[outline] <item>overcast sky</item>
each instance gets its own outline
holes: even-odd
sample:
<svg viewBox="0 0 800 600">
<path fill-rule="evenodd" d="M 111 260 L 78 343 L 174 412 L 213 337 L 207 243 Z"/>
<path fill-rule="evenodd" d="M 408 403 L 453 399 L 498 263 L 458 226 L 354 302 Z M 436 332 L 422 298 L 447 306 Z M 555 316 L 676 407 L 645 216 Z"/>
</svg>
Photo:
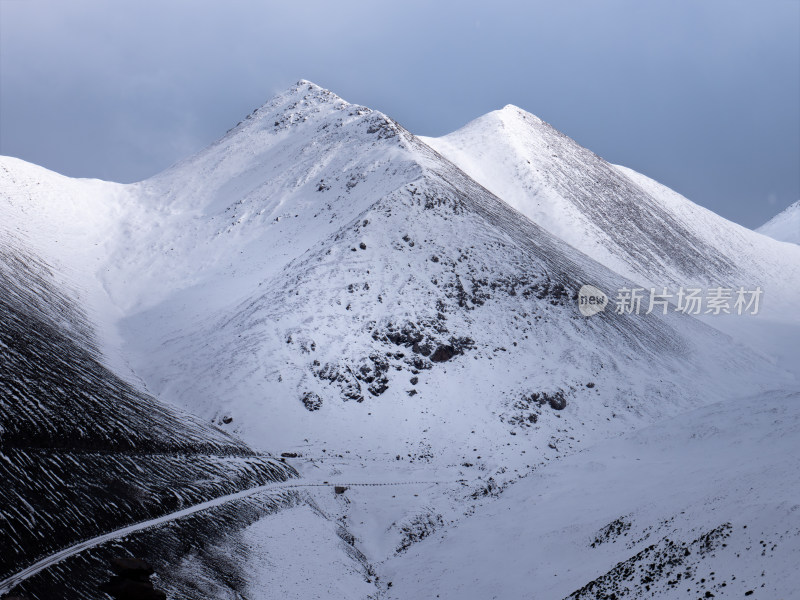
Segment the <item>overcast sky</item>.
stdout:
<svg viewBox="0 0 800 600">
<path fill-rule="evenodd" d="M 757 226 L 800 197 L 800 1 L 671 0 L 512 2 L 497 0 L 477 2 L 360 2 L 342 0 L 319 2 L 161 1 L 0 0 L 0 154 L 19 157 L 68 175 L 130 182 L 146 178 L 213 141 L 268 98 L 301 78 L 309 79 L 349 100 L 381 110 L 417 134 L 442 135 L 480 115 L 510 103 L 534 113 L 606 159 L 641 171 L 718 213 L 747 226 Z"/>
</svg>

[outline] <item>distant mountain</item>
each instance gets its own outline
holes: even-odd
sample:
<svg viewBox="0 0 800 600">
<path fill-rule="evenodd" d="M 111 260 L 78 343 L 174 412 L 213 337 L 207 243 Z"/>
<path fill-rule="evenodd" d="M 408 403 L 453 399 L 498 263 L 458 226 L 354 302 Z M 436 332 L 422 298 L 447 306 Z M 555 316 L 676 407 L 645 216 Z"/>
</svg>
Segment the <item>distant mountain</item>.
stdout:
<svg viewBox="0 0 800 600">
<path fill-rule="evenodd" d="M 797 201 L 756 230 L 758 232 L 780 241 L 789 242 L 796 244 L 800 244 L 800 201 Z"/>
</svg>

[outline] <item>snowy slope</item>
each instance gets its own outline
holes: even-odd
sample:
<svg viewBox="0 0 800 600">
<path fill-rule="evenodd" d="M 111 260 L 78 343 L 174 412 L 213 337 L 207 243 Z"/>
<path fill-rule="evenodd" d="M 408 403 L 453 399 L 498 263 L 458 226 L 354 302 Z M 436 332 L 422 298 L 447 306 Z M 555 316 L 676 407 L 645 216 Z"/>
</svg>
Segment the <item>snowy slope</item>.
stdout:
<svg viewBox="0 0 800 600">
<path fill-rule="evenodd" d="M 776 320 L 797 322 L 797 312 L 790 309 L 795 291 L 800 285 L 800 249 L 770 241 L 693 203 L 668 188 L 630 169 L 611 165 L 532 114 L 511 105 L 487 114 L 444 137 L 422 139 L 461 168 L 470 176 L 550 232 L 619 273 L 646 287 L 668 288 L 674 292 L 681 286 L 724 287 L 753 289 L 758 285 L 764 290 L 762 314 Z"/>
<path fill-rule="evenodd" d="M 590 448 L 549 465 L 513 486 L 500 498 L 454 528 L 421 543 L 385 565 L 385 576 L 393 582 L 388 598 L 438 597 L 442 599 L 537 598 L 749 598 L 762 599 L 795 598 L 797 590 L 796 566 L 800 558 L 800 515 L 796 498 L 800 483 L 795 463 L 800 437 L 800 395 L 774 392 L 751 398 L 723 401 Z"/>
<path fill-rule="evenodd" d="M 756 231 L 779 241 L 790 242 L 796 244 L 800 244 L 800 201 L 797 201 L 756 230 Z"/>
<path fill-rule="evenodd" d="M 72 179 L 12 157 L 0 157 L 0 222 L 5 243 L 11 245 L 13 240 L 48 266 L 55 285 L 69 295 L 85 314 L 97 340 L 98 350 L 110 368 L 125 379 L 130 376 L 125 359 L 119 351 L 121 344 L 115 323 L 121 316 L 120 309 L 109 300 L 107 291 L 99 279 L 99 273 L 108 268 L 108 258 L 115 248 L 121 231 L 129 220 L 127 215 L 135 204 L 124 185 L 96 180 Z"/>
</svg>

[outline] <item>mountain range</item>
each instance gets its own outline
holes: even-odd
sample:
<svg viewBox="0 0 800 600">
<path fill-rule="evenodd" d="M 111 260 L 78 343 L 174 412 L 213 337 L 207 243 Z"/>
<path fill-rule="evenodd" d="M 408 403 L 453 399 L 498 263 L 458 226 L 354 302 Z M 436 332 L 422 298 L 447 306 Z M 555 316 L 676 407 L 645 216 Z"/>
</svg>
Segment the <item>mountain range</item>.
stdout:
<svg viewBox="0 0 800 600">
<path fill-rule="evenodd" d="M 7 481 L 0 590 L 44 599 L 63 589 L 76 598 L 106 597 L 95 591 L 113 554 L 144 556 L 155 566 L 158 585 L 174 598 L 379 597 L 514 597 L 540 589 L 545 597 L 641 597 L 645 592 L 682 599 L 686 590 L 721 595 L 764 583 L 763 598 L 788 594 L 797 580 L 792 575 L 758 576 L 798 558 L 800 529 L 791 501 L 800 481 L 782 476 L 799 438 L 796 420 L 798 314 L 792 309 L 800 281 L 800 248 L 735 225 L 635 171 L 610 164 L 534 116 L 510 105 L 441 138 L 416 137 L 385 114 L 353 104 L 303 79 L 252 113 L 213 145 L 143 182 L 126 184 L 68 178 L 11 157 L 0 158 L 3 313 L 0 416 L 0 466 Z M 730 314 L 676 310 L 682 288 L 728 290 Z M 20 579 L 13 574 L 93 535 L 109 538 Z M 607 308 L 587 318 L 577 308 L 585 284 L 606 293 Z M 738 289 L 760 292 L 761 305 L 738 315 L 733 303 Z M 621 290 L 641 289 L 642 311 L 618 311 Z M 162 520 L 126 539 L 112 533 L 149 520 Z M 170 515 L 205 502 L 210 507 L 173 520 Z M 710 579 L 710 564 L 739 581 Z M 785 453 L 766 452 L 767 438 Z"/>
</svg>

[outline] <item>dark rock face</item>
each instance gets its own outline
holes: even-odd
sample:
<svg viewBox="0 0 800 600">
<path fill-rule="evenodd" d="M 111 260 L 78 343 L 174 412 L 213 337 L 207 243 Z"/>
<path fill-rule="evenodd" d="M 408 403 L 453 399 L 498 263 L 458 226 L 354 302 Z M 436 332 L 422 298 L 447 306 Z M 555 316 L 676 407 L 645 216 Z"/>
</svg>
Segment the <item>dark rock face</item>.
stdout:
<svg viewBox="0 0 800 600">
<path fill-rule="evenodd" d="M 336 385 L 339 389 L 344 400 L 354 400 L 358 402 L 363 402 L 364 398 L 361 388 L 360 382 L 349 365 L 328 363 L 321 365 L 315 361 L 312 371 L 317 378 L 323 381 L 327 381 Z M 310 410 L 317 410 L 314 408 L 306 407 Z"/>
<path fill-rule="evenodd" d="M 420 356 L 412 356 L 407 361 L 412 370 L 412 373 L 418 373 L 419 371 L 432 369 L 433 365 L 431 361 Z"/>
<path fill-rule="evenodd" d="M 559 411 L 565 409 L 567 405 L 567 395 L 572 393 L 573 390 L 566 391 L 562 389 L 558 389 L 552 392 L 535 392 L 525 393 L 510 406 L 513 412 L 508 415 L 504 415 L 500 418 L 507 421 L 510 425 L 528 428 L 536 424 L 542 414 L 542 410 L 545 406 L 549 406 L 552 410 Z"/>
<path fill-rule="evenodd" d="M 632 522 L 624 516 L 623 516 L 616 519 L 600 529 L 590 546 L 594 548 L 604 543 L 613 541 L 621 535 L 630 530 L 632 526 Z"/>
<path fill-rule="evenodd" d="M 356 362 L 347 360 L 322 364 L 318 361 L 312 362 L 311 371 L 319 380 L 332 383 L 337 387 L 342 399 L 363 402 L 368 392 L 372 396 L 380 396 L 389 389 L 388 372 L 393 369 L 399 371 L 408 370 L 414 375 L 433 368 L 435 362 L 445 362 L 476 346 L 471 338 L 450 335 L 445 324 L 445 316 L 440 312 L 437 317 L 413 322 L 408 321 L 397 323 L 391 321 L 378 325 L 372 324 L 370 330 L 371 339 L 381 346 L 381 351 L 373 351 Z M 400 351 L 397 347 L 410 349 L 411 352 Z"/>
<path fill-rule="evenodd" d="M 697 563 L 703 555 L 714 552 L 725 545 L 725 540 L 731 535 L 732 527 L 731 523 L 724 523 L 690 541 L 675 540 L 665 537 L 624 561 L 619 562 L 610 570 L 569 595 L 565 600 L 591 600 L 599 598 L 635 598 L 654 597 L 655 591 L 650 589 L 656 584 L 663 590 L 678 590 L 691 582 L 695 586 L 712 585 L 704 579 L 697 580 Z M 609 526 L 624 531 L 624 524 L 620 526 L 613 523 Z M 600 534 L 606 535 L 610 533 L 607 526 Z M 719 587 L 727 585 L 722 582 Z"/>
<path fill-rule="evenodd" d="M 451 359 L 456 354 L 455 347 L 448 345 L 443 346 L 438 346 L 430 357 L 431 362 L 445 362 Z"/>
<path fill-rule="evenodd" d="M 408 523 L 400 528 L 403 535 L 401 542 L 395 552 L 397 555 L 407 550 L 413 544 L 429 536 L 444 525 L 444 520 L 441 514 L 422 514 L 416 516 Z"/>
<path fill-rule="evenodd" d="M 426 343 L 427 344 L 422 344 L 415 342 L 412 347 L 413 352 L 420 354 L 426 357 L 430 356 L 432 349 L 430 345 Z"/>
<path fill-rule="evenodd" d="M 390 367 L 389 362 L 381 356 L 376 353 L 370 355 L 368 359 L 364 360 L 358 369 L 356 375 L 359 380 L 367 384 L 368 391 L 374 396 L 379 396 L 388 389 L 388 379 L 386 375 Z"/>
</svg>

